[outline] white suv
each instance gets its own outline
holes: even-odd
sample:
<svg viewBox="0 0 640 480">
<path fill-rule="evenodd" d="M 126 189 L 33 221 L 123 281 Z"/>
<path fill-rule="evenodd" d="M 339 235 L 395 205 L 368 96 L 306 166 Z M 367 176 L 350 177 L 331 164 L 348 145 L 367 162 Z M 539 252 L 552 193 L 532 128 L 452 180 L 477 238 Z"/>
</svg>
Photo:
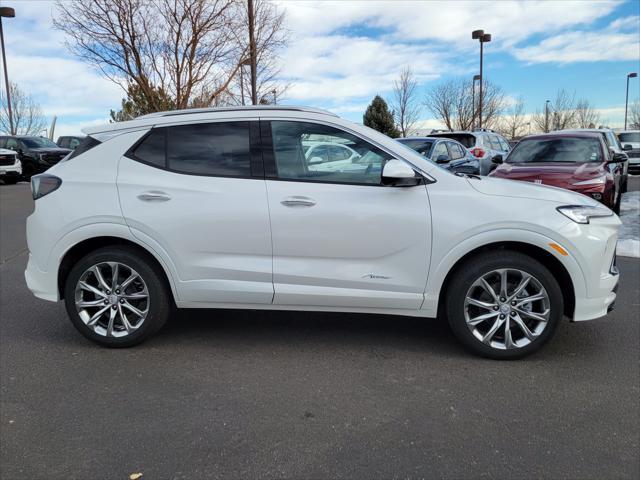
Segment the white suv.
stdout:
<svg viewBox="0 0 640 480">
<path fill-rule="evenodd" d="M 607 208 L 586 196 L 559 189 L 499 179 L 457 176 L 435 165 L 413 150 L 367 127 L 351 123 L 325 111 L 293 107 L 249 107 L 165 112 L 85 130 L 88 135 L 68 158 L 32 179 L 35 210 L 27 222 L 29 261 L 25 274 L 29 288 L 37 297 L 52 301 L 64 299 L 70 319 L 82 334 L 100 344 L 115 347 L 135 345 L 155 332 L 165 323 L 173 307 L 274 309 L 378 313 L 447 318 L 455 334 L 473 351 L 492 358 L 517 358 L 534 351 L 549 339 L 564 314 L 575 322 L 605 316 L 616 297 L 615 247 L 620 220 Z M 338 168 L 310 168 L 302 144 L 313 141 L 345 145 L 359 154 L 356 161 Z"/>
</svg>

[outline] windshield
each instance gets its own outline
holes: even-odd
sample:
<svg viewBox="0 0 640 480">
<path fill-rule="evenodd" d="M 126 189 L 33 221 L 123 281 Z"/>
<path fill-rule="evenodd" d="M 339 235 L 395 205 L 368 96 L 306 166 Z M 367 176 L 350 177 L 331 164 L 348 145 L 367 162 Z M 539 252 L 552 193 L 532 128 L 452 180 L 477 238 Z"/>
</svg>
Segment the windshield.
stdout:
<svg viewBox="0 0 640 480">
<path fill-rule="evenodd" d="M 618 135 L 620 142 L 624 143 L 627 142 L 636 143 L 640 143 L 640 132 L 623 132 Z"/>
<path fill-rule="evenodd" d="M 399 142 L 416 151 L 425 157 L 429 157 L 433 146 L 434 141 L 432 140 L 404 139 L 399 140 Z"/>
<path fill-rule="evenodd" d="M 27 137 L 21 139 L 27 147 L 32 148 L 60 148 L 54 142 L 46 138 L 40 137 Z"/>
<path fill-rule="evenodd" d="M 524 139 L 519 142 L 507 158 L 507 163 L 541 163 L 546 162 L 571 163 L 602 162 L 602 154 L 600 142 L 595 138 L 577 138 L 562 137 L 558 138 L 534 139 Z"/>
</svg>

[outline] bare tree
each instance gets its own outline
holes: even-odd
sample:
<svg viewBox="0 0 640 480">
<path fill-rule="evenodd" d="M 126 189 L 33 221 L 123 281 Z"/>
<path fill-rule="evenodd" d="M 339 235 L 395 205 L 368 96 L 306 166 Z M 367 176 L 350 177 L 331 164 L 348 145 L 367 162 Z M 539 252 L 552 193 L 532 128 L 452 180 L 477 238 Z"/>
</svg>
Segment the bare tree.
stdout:
<svg viewBox="0 0 640 480">
<path fill-rule="evenodd" d="M 580 99 L 577 103 L 575 109 L 575 123 L 578 128 L 595 128 L 600 120 L 600 114 L 590 102 L 586 99 Z"/>
<path fill-rule="evenodd" d="M 146 104 L 156 110 L 163 109 L 157 91 L 166 92 L 176 108 L 214 105 L 233 101 L 233 95 L 230 91 L 248 52 L 248 41 L 246 17 L 247 8 L 244 0 L 69 0 L 57 2 L 57 15 L 53 25 L 67 34 L 67 44 L 71 51 L 98 69 L 109 79 L 118 84 L 126 91 L 132 84 L 139 88 Z M 254 35 L 258 43 L 262 37 L 262 45 L 268 44 L 269 48 L 263 48 L 264 59 L 280 45 L 269 40 L 282 38 L 279 34 L 282 30 L 282 16 L 266 16 L 264 12 L 274 13 L 276 7 L 266 1 L 257 1 Z M 258 63 L 260 51 L 257 43 Z M 266 18 L 266 24 L 259 23 Z"/>
<path fill-rule="evenodd" d="M 518 138 L 526 134 L 529 123 L 525 113 L 525 106 L 524 99 L 521 95 L 512 106 L 508 108 L 503 116 L 497 121 L 496 129 L 506 137 L 510 139 Z"/>
<path fill-rule="evenodd" d="M 532 121 L 537 128 L 545 132 L 556 130 L 560 130 L 574 127 L 576 124 L 576 110 L 575 93 L 569 94 L 565 89 L 559 89 L 554 100 L 547 109 L 546 103 L 542 111 L 538 110 L 532 117 Z"/>
<path fill-rule="evenodd" d="M 420 111 L 416 96 L 417 82 L 411 71 L 410 67 L 405 67 L 401 72 L 400 77 L 394 81 L 393 90 L 393 100 L 391 104 L 393 111 L 395 121 L 402 137 L 407 137 L 411 132 L 418 119 Z"/>
<path fill-rule="evenodd" d="M 448 130 L 471 130 L 476 112 L 473 100 L 472 82 L 464 79 L 455 79 L 441 83 L 427 92 L 424 103 L 434 116 L 443 122 Z M 483 115 L 482 124 L 488 128 L 493 127 L 506 106 L 506 100 L 503 90 L 498 86 L 485 80 L 483 80 Z"/>
<path fill-rule="evenodd" d="M 640 99 L 636 99 L 629 107 L 628 120 L 628 128 L 633 129 L 640 129 Z"/>
<path fill-rule="evenodd" d="M 40 106 L 31 96 L 23 92 L 15 83 L 11 82 L 9 87 L 10 91 L 12 107 L 12 116 L 14 132 L 10 131 L 9 115 L 6 94 L 3 89 L 0 93 L 0 132 L 7 134 L 30 135 L 39 135 L 42 131 L 46 129 L 47 123 Z"/>
</svg>

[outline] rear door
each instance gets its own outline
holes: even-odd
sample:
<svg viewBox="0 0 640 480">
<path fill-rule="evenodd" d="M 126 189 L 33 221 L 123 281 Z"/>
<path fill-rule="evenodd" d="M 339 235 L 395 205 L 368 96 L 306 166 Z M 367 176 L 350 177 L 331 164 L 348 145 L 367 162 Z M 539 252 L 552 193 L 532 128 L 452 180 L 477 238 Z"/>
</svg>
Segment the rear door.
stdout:
<svg viewBox="0 0 640 480">
<path fill-rule="evenodd" d="M 391 156 L 386 152 L 351 133 L 334 126 L 314 122 L 262 120 L 261 126 L 273 242 L 274 304 L 337 307 L 419 309 L 423 301 L 431 248 L 431 225 L 429 203 L 425 185 L 404 188 L 382 186 L 381 179 L 382 166 Z M 359 157 L 338 167 L 329 160 L 323 165 L 309 165 L 302 150 L 304 141 L 319 141 L 346 145 L 358 153 Z"/>
<path fill-rule="evenodd" d="M 273 298 L 271 237 L 265 184 L 260 156 L 258 123 L 245 121 L 221 121 L 154 128 L 120 160 L 117 181 L 123 214 L 134 235 L 144 242 L 165 251 L 175 265 L 179 277 L 178 288 L 181 301 L 256 304 L 270 304 Z"/>
</svg>

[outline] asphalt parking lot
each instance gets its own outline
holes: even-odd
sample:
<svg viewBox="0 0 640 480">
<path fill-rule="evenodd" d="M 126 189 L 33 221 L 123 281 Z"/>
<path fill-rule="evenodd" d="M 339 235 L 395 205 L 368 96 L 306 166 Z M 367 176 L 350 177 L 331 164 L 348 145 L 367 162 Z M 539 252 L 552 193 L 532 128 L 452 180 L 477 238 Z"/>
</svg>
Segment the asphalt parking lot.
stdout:
<svg viewBox="0 0 640 480">
<path fill-rule="evenodd" d="M 550 478 L 591 479 L 640 477 L 640 382 L 639 353 L 640 259 L 619 258 L 622 277 L 616 310 L 606 319 L 579 324 L 563 323 L 554 339 L 538 354 L 518 362 L 497 362 L 473 357 L 461 348 L 443 323 L 391 316 L 244 311 L 185 311 L 176 315 L 162 333 L 135 349 L 109 350 L 94 346 L 77 333 L 66 317 L 63 305 L 39 301 L 28 292 L 22 275 L 26 262 L 24 222 L 33 207 L 27 183 L 0 186 L 0 478 L 5 479 L 129 478 L 131 473 L 142 473 L 144 479 L 255 478 Z M 638 190 L 640 179 L 635 177 L 630 186 Z"/>
</svg>

